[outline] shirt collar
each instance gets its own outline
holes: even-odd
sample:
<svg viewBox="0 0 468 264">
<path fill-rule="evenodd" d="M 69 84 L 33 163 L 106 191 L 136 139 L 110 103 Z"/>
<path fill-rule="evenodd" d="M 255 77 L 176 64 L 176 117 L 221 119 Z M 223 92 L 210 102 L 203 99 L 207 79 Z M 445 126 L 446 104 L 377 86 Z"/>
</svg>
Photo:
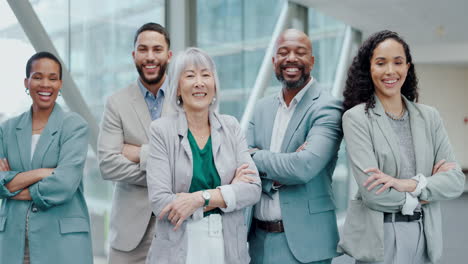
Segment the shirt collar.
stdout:
<svg viewBox="0 0 468 264">
<path fill-rule="evenodd" d="M 145 98 L 146 98 L 151 95 L 151 93 L 143 84 L 140 79 L 140 78 L 137 79 L 138 87 L 139 87 L 141 92 L 144 97 Z M 165 94 L 165 91 L 168 84 L 168 80 L 167 75 L 163 83 L 158 91 L 157 98 L 161 93 L 164 97 Z"/>
<path fill-rule="evenodd" d="M 297 105 L 301 100 L 304 96 L 307 91 L 314 82 L 315 80 L 311 75 L 311 80 L 306 84 L 304 88 L 302 88 L 300 92 L 296 94 L 294 98 L 292 100 L 289 107 L 290 107 L 293 105 Z M 286 103 L 285 103 L 282 91 L 282 89 L 278 92 L 277 98 L 280 104 L 286 107 Z"/>
</svg>

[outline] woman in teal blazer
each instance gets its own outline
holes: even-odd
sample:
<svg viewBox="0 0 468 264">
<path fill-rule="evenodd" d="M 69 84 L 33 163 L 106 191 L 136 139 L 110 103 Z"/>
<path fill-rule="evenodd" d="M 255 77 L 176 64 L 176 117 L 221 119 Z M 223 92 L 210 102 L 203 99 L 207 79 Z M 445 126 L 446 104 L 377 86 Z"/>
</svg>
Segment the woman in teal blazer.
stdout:
<svg viewBox="0 0 468 264">
<path fill-rule="evenodd" d="M 62 85 L 62 69 L 59 61 L 53 54 L 41 52 L 32 56 L 27 63 L 25 85 L 26 91 L 32 98 L 32 106 L 30 110 L 3 123 L 0 127 L 0 197 L 3 201 L 0 210 L 0 263 L 17 264 L 29 263 L 38 264 L 87 264 L 93 262 L 89 217 L 86 203 L 84 199 L 82 177 L 87 153 L 88 137 L 87 123 L 77 114 L 64 112 L 55 102 Z"/>
<path fill-rule="evenodd" d="M 385 30 L 376 33 L 368 38 L 362 45 L 349 70 L 344 95 L 344 103 L 343 128 L 350 168 L 359 188 L 355 199 L 351 201 L 339 245 L 339 250 L 353 256 L 357 263 L 410 263 L 414 264 L 431 263 L 438 263 L 442 254 L 442 242 L 440 201 L 457 198 L 463 191 L 465 178 L 456 160 L 441 118 L 436 109 L 416 102 L 418 98 L 417 79 L 408 44 L 397 33 Z"/>
</svg>

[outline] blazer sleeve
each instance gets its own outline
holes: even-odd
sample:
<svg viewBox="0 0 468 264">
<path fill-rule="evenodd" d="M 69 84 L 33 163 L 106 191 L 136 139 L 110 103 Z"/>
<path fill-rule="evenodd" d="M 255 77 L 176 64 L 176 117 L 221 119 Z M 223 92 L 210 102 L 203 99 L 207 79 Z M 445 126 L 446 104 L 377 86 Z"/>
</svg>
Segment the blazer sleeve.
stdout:
<svg viewBox="0 0 468 264">
<path fill-rule="evenodd" d="M 0 171 L 0 199 L 6 199 L 14 196 L 20 192 L 21 190 L 15 192 L 11 192 L 4 186 L 7 184 L 21 171 Z M 7 141 L 3 126 L 0 126 L 0 158 L 4 158 L 9 159 L 6 155 L 5 142 Z"/>
<path fill-rule="evenodd" d="M 348 161 L 351 172 L 357 183 L 364 204 L 369 208 L 377 211 L 386 212 L 400 212 L 406 200 L 406 196 L 404 192 L 400 192 L 391 188 L 376 196 L 375 192 L 383 185 L 379 185 L 370 191 L 362 185 L 369 176 L 363 170 L 370 168 L 379 168 L 377 160 L 374 151 L 374 147 L 379 147 L 373 145 L 371 132 L 368 125 L 369 119 L 365 116 L 363 108 L 362 113 L 352 112 L 353 109 L 347 111 L 343 117 L 343 128 L 346 145 Z"/>
<path fill-rule="evenodd" d="M 158 120 L 157 120 L 150 125 L 150 138 L 147 171 L 147 178 L 148 194 L 152 210 L 156 216 L 159 216 L 163 208 L 171 202 L 176 199 L 176 195 L 173 191 L 173 183 L 172 172 L 170 166 L 168 150 L 162 126 L 160 126 Z"/>
<path fill-rule="evenodd" d="M 229 118 L 230 128 L 233 132 L 233 138 L 232 138 L 236 151 L 235 155 L 237 164 L 236 165 L 237 168 L 243 164 L 247 164 L 249 165 L 248 169 L 254 170 L 255 174 L 250 176 L 255 178 L 255 182 L 250 183 L 242 182 L 242 181 L 232 184 L 228 184 L 229 188 L 225 188 L 232 191 L 233 202 L 234 206 L 228 210 L 222 210 L 226 212 L 229 212 L 242 209 L 255 204 L 260 200 L 261 190 L 261 182 L 258 173 L 258 171 L 248 151 L 247 142 L 244 134 L 242 131 L 238 122 L 234 117 L 230 116 Z M 219 186 L 224 198 L 223 186 Z"/>
<path fill-rule="evenodd" d="M 436 173 L 430 177 L 426 177 L 427 181 L 426 189 L 424 187 L 418 199 L 429 201 L 433 201 L 453 199 L 461 195 L 464 189 L 465 181 L 465 177 L 458 162 L 456 168 L 446 172 Z M 435 159 L 433 162 L 433 166 L 440 160 L 444 159 L 448 162 L 456 162 L 455 156 L 442 120 L 438 111 L 432 108 L 432 116 L 431 121 L 433 121 L 433 136 Z"/>
<path fill-rule="evenodd" d="M 129 160 L 122 155 L 122 150 L 124 142 L 123 128 L 117 107 L 114 101 L 114 97 L 110 97 L 106 104 L 98 140 L 98 161 L 102 176 L 104 180 L 108 180 L 143 186 L 146 186 L 146 163 L 148 150 L 148 146 L 142 145 L 140 157 L 141 163 L 135 163 Z"/>
<path fill-rule="evenodd" d="M 65 119 L 62 128 L 62 132 L 60 141 L 59 158 L 57 166 L 51 175 L 34 184 L 29 187 L 30 194 L 34 203 L 41 209 L 47 209 L 68 202 L 74 195 L 82 182 L 84 165 L 86 160 L 88 148 L 88 128 L 87 124 L 80 116 L 73 114 Z"/>
<path fill-rule="evenodd" d="M 317 117 L 313 123 L 307 135 L 306 139 L 307 145 L 303 151 L 288 153 L 276 153 L 266 150 L 260 150 L 256 152 L 253 158 L 259 171 L 266 174 L 263 178 L 277 181 L 282 184 L 287 185 L 305 184 L 321 173 L 324 168 L 328 165 L 330 161 L 336 157 L 342 139 L 341 120 L 341 108 L 337 101 L 321 106 L 317 111 Z"/>
</svg>

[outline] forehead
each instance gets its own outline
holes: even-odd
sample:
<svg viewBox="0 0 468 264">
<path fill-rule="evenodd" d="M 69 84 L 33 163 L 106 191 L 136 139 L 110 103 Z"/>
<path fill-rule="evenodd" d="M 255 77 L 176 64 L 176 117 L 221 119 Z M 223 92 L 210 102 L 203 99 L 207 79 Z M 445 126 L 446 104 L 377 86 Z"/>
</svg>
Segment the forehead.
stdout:
<svg viewBox="0 0 468 264">
<path fill-rule="evenodd" d="M 311 42 L 306 36 L 298 34 L 290 33 L 289 34 L 285 34 L 280 37 L 277 42 L 277 48 L 279 49 L 284 48 L 289 49 L 293 49 L 304 48 L 310 50 L 311 48 Z"/>
<path fill-rule="evenodd" d="M 382 42 L 377 45 L 373 52 L 373 58 L 382 57 L 402 57 L 406 58 L 406 55 L 402 44 L 397 41 L 393 39 L 386 39 L 386 40 Z"/>
<path fill-rule="evenodd" d="M 155 31 L 151 31 L 147 30 L 140 33 L 137 38 L 136 45 L 136 46 L 140 45 L 151 46 L 162 46 L 167 48 L 167 43 L 163 34 L 160 33 Z"/>
<path fill-rule="evenodd" d="M 47 58 L 42 58 L 32 62 L 31 67 L 31 71 L 32 73 L 36 72 L 47 73 L 55 73 L 59 74 L 60 69 L 58 63 L 51 59 Z"/>
</svg>

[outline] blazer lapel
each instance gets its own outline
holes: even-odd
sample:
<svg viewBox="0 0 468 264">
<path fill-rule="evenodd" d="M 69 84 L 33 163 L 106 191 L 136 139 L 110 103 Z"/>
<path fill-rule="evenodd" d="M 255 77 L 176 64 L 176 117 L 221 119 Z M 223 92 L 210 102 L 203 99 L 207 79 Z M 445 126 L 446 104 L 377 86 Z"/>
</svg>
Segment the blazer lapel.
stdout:
<svg viewBox="0 0 468 264">
<path fill-rule="evenodd" d="M 33 170 L 34 169 L 41 168 L 43 159 L 52 142 L 56 139 L 57 132 L 59 131 L 63 118 L 63 113 L 59 105 L 56 103 L 52 112 L 44 129 L 41 134 L 34 153 L 31 164 Z"/>
<path fill-rule="evenodd" d="M 297 129 L 303 119 L 309 108 L 313 105 L 315 101 L 320 95 L 320 91 L 318 86 L 312 83 L 299 102 L 289 122 L 281 147 L 281 152 L 286 152 L 291 140 L 294 133 Z M 314 80 L 311 82 L 315 82 Z"/>
<path fill-rule="evenodd" d="M 152 121 L 151 118 L 146 102 L 138 86 L 138 84 L 135 84 L 131 86 L 131 96 L 133 97 L 133 101 L 132 106 L 135 111 L 137 115 L 137 119 L 139 120 L 142 127 L 148 139 L 150 135 L 149 130 L 150 125 Z"/>
<path fill-rule="evenodd" d="M 418 109 L 415 107 L 413 102 L 411 102 L 404 97 L 405 102 L 406 106 L 409 113 L 411 130 L 412 137 L 414 148 L 416 160 L 416 173 L 425 173 L 426 164 L 425 163 L 428 159 L 425 158 L 426 148 L 427 143 L 423 140 L 429 137 L 426 137 L 425 123 Z"/>
<path fill-rule="evenodd" d="M 24 170 L 27 171 L 31 170 L 31 148 L 32 126 L 32 118 L 31 109 L 26 113 L 24 114 L 21 120 L 18 124 L 16 128 L 16 138 L 21 158 L 21 160 Z"/>
<path fill-rule="evenodd" d="M 209 117 L 211 129 L 211 135 L 212 149 L 213 157 L 217 157 L 216 156 L 220 148 L 221 142 L 220 134 L 219 130 L 221 129 L 221 125 L 215 113 L 210 112 Z"/>
<path fill-rule="evenodd" d="M 278 102 L 276 97 L 272 97 L 272 98 L 271 102 L 266 105 L 271 106 L 273 107 L 269 109 L 266 109 L 266 111 L 263 111 L 262 115 L 261 115 L 263 119 L 260 124 L 256 124 L 258 131 L 262 131 L 263 137 L 260 139 L 264 141 L 262 146 L 258 146 L 262 149 L 268 150 L 270 149 L 272 133 L 273 129 L 274 123 L 279 106 L 279 102 Z"/>
<path fill-rule="evenodd" d="M 380 129 L 392 151 L 392 153 L 395 159 L 396 163 L 397 178 L 399 177 L 400 167 L 400 157 L 399 152 L 400 152 L 398 139 L 397 138 L 392 127 L 391 126 L 386 116 L 385 111 L 378 97 L 374 95 L 375 97 L 375 107 L 371 110 L 374 114 L 376 118 L 375 118 Z"/>
<path fill-rule="evenodd" d="M 188 135 L 188 126 L 185 114 L 185 112 L 178 112 L 177 115 L 177 128 L 180 141 L 180 145 L 181 145 L 186 155 L 190 162 L 190 170 L 187 171 L 187 177 L 180 177 L 181 184 L 182 188 L 183 189 L 188 191 L 192 180 L 193 174 L 193 160 L 191 148 L 189 143 L 187 133 Z"/>
</svg>

